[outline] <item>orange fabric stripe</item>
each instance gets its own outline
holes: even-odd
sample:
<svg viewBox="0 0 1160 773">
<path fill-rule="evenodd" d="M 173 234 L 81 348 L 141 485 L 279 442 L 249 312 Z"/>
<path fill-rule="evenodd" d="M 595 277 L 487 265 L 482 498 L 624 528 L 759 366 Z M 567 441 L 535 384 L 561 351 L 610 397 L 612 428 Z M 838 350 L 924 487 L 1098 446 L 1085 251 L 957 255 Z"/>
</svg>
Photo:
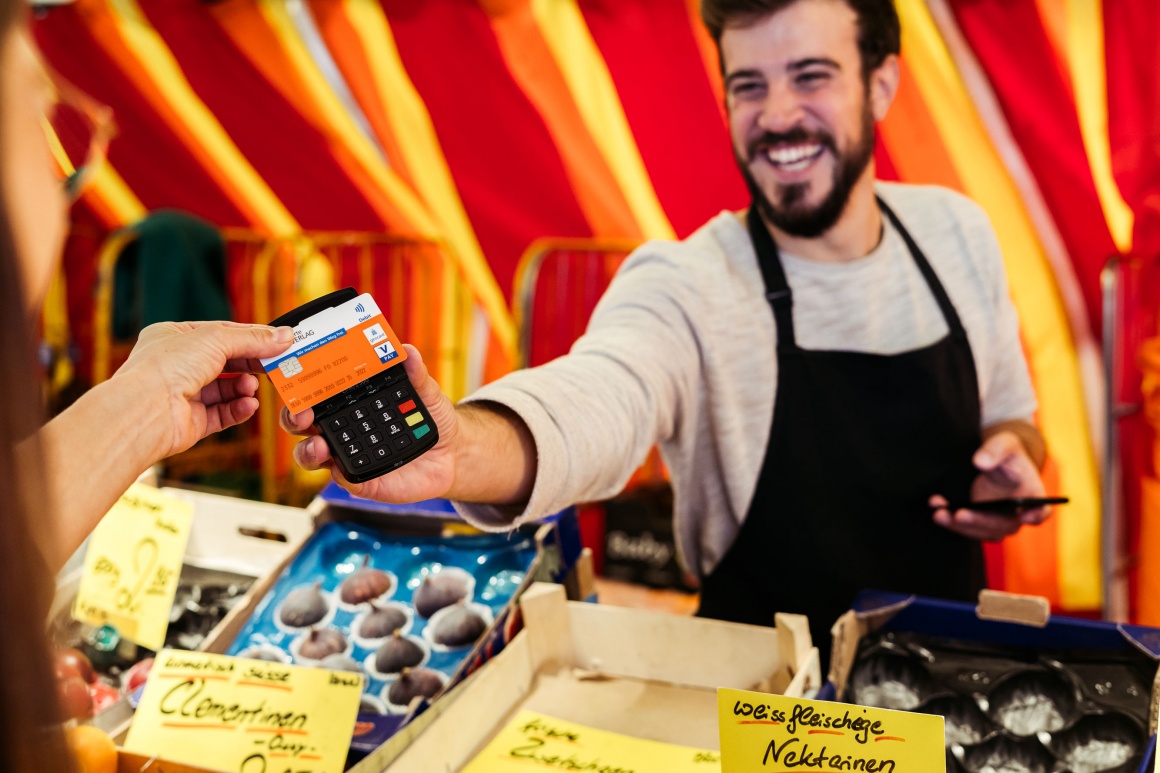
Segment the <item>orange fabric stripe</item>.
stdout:
<svg viewBox="0 0 1160 773">
<path fill-rule="evenodd" d="M 81 2 L 77 7 L 105 52 L 117 65 L 167 125 L 201 164 L 206 172 L 256 228 L 266 230 L 268 225 L 263 217 L 240 192 L 187 122 L 173 106 L 156 82 L 146 71 L 122 38 L 115 12 L 106 2 Z"/>
<path fill-rule="evenodd" d="M 326 119 L 294 78 L 294 66 L 288 61 L 276 35 L 266 22 L 255 3 L 226 3 L 212 5 L 209 10 L 235 44 L 270 83 L 312 125 L 325 133 Z M 431 236 L 420 232 L 381 189 L 351 151 L 340 142 L 333 142 L 330 146 L 336 160 L 382 220 L 387 230 L 402 235 Z"/>
<path fill-rule="evenodd" d="M 409 184 L 414 188 L 414 177 L 407 165 L 405 155 L 396 139 L 374 78 L 367 64 L 367 58 L 361 50 L 361 39 L 343 10 L 342 4 L 327 0 L 310 0 L 310 9 L 320 33 L 327 42 L 330 54 L 334 58 L 372 128 L 392 168 Z"/>
<path fill-rule="evenodd" d="M 945 186 L 959 191 L 963 190 L 962 182 L 953 164 L 944 142 L 905 62 L 900 60 L 900 85 L 893 104 L 885 120 L 877 127 L 901 180 L 909 183 L 932 184 Z"/>
<path fill-rule="evenodd" d="M 536 108 L 558 148 L 578 202 L 595 236 L 606 237 L 643 238 L 641 229 L 632 216 L 628 203 L 595 142 L 589 133 L 564 79 L 535 21 L 528 0 L 503 1 L 479 0 L 489 16 L 503 56 L 514 78 Z"/>
</svg>

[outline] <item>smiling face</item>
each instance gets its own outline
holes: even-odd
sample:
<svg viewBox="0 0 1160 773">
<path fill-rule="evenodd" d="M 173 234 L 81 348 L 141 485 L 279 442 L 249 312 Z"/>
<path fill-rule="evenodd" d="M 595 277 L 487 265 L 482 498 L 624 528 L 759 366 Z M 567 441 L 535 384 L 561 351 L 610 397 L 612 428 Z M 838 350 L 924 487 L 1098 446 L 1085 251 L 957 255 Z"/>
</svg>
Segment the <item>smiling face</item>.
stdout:
<svg viewBox="0 0 1160 773">
<path fill-rule="evenodd" d="M 838 222 L 852 193 L 872 196 L 874 123 L 886 115 L 897 80 L 897 60 L 892 55 L 867 77 L 863 77 L 858 41 L 857 15 L 843 0 L 801 0 L 746 26 L 725 27 L 720 40 L 733 151 L 761 214 L 776 227 L 793 236 L 810 238 L 822 235 Z"/>
</svg>

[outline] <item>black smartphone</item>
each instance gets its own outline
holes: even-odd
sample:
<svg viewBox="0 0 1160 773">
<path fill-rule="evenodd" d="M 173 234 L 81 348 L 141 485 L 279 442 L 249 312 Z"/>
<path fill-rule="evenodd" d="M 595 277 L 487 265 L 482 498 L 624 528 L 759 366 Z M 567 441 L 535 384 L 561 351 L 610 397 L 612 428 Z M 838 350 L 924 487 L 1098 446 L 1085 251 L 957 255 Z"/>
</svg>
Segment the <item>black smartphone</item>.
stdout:
<svg viewBox="0 0 1160 773">
<path fill-rule="evenodd" d="M 1061 505 L 1069 503 L 1069 497 L 1017 497 L 1000 499 L 969 502 L 951 503 L 945 507 L 953 513 L 959 509 L 968 509 L 980 512 L 1011 517 L 1016 517 L 1028 510 L 1050 505 Z"/>
<path fill-rule="evenodd" d="M 286 406 L 295 414 L 313 406 L 315 423 L 330 449 L 334 463 L 348 481 L 359 483 L 381 476 L 414 460 L 438 442 L 438 428 L 410 382 L 402 364 L 407 354 L 371 296 L 349 287 L 311 301 L 273 320 L 270 325 L 294 327 L 294 343 L 282 354 L 260 361 Z"/>
</svg>

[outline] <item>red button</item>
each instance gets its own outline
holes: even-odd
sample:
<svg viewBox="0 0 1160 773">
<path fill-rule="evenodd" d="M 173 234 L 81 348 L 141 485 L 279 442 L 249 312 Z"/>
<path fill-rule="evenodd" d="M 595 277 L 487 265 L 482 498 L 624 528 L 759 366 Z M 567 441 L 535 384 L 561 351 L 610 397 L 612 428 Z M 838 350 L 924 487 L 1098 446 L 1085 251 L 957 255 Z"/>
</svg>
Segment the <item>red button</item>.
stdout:
<svg viewBox="0 0 1160 773">
<path fill-rule="evenodd" d="M 399 405 L 399 409 L 402 414 L 405 414 L 416 409 L 416 405 L 413 400 L 409 400 Z"/>
</svg>

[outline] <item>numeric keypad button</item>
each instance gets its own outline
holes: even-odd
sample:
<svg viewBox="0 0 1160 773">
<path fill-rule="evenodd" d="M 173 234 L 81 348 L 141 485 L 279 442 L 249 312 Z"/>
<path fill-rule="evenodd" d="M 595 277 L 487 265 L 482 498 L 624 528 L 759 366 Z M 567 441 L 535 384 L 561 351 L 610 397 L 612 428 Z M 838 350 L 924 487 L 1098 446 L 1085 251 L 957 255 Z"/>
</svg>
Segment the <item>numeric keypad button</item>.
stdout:
<svg viewBox="0 0 1160 773">
<path fill-rule="evenodd" d="M 371 462 L 370 456 L 365 454 L 352 460 L 350 464 L 353 469 L 361 469 L 369 466 Z"/>
<path fill-rule="evenodd" d="M 341 444 L 347 444 L 352 442 L 357 438 L 353 430 L 343 430 L 336 435 Z"/>
<path fill-rule="evenodd" d="M 399 449 L 404 448 L 412 443 L 411 437 L 406 434 L 402 434 L 402 435 L 392 438 L 391 442 L 394 448 Z"/>
<path fill-rule="evenodd" d="M 350 418 L 356 422 L 360 422 L 368 418 L 369 414 L 365 408 L 359 407 L 350 413 Z"/>
<path fill-rule="evenodd" d="M 394 437 L 405 433 L 401 422 L 393 422 L 385 426 L 385 432 L 389 437 Z"/>
<path fill-rule="evenodd" d="M 364 435 L 375 430 L 376 428 L 374 421 L 368 418 L 357 423 L 356 427 L 359 432 Z"/>
<path fill-rule="evenodd" d="M 410 397 L 411 395 L 410 391 L 405 387 L 400 387 L 390 391 L 390 393 L 393 399 L 397 402 L 402 401 Z"/>
<path fill-rule="evenodd" d="M 381 460 L 386 458 L 391 454 L 391 449 L 386 445 L 376 447 L 371 450 L 371 456 L 376 460 Z"/>
<path fill-rule="evenodd" d="M 332 430 L 337 431 L 346 427 L 350 424 L 345 416 L 337 416 L 327 421 L 327 426 Z"/>
<path fill-rule="evenodd" d="M 377 446 L 383 442 L 384 436 L 378 432 L 374 432 L 367 435 L 366 441 L 371 447 Z"/>
<path fill-rule="evenodd" d="M 344 452 L 350 457 L 354 457 L 362 452 L 364 449 L 363 445 L 357 442 L 344 444 Z"/>
</svg>

